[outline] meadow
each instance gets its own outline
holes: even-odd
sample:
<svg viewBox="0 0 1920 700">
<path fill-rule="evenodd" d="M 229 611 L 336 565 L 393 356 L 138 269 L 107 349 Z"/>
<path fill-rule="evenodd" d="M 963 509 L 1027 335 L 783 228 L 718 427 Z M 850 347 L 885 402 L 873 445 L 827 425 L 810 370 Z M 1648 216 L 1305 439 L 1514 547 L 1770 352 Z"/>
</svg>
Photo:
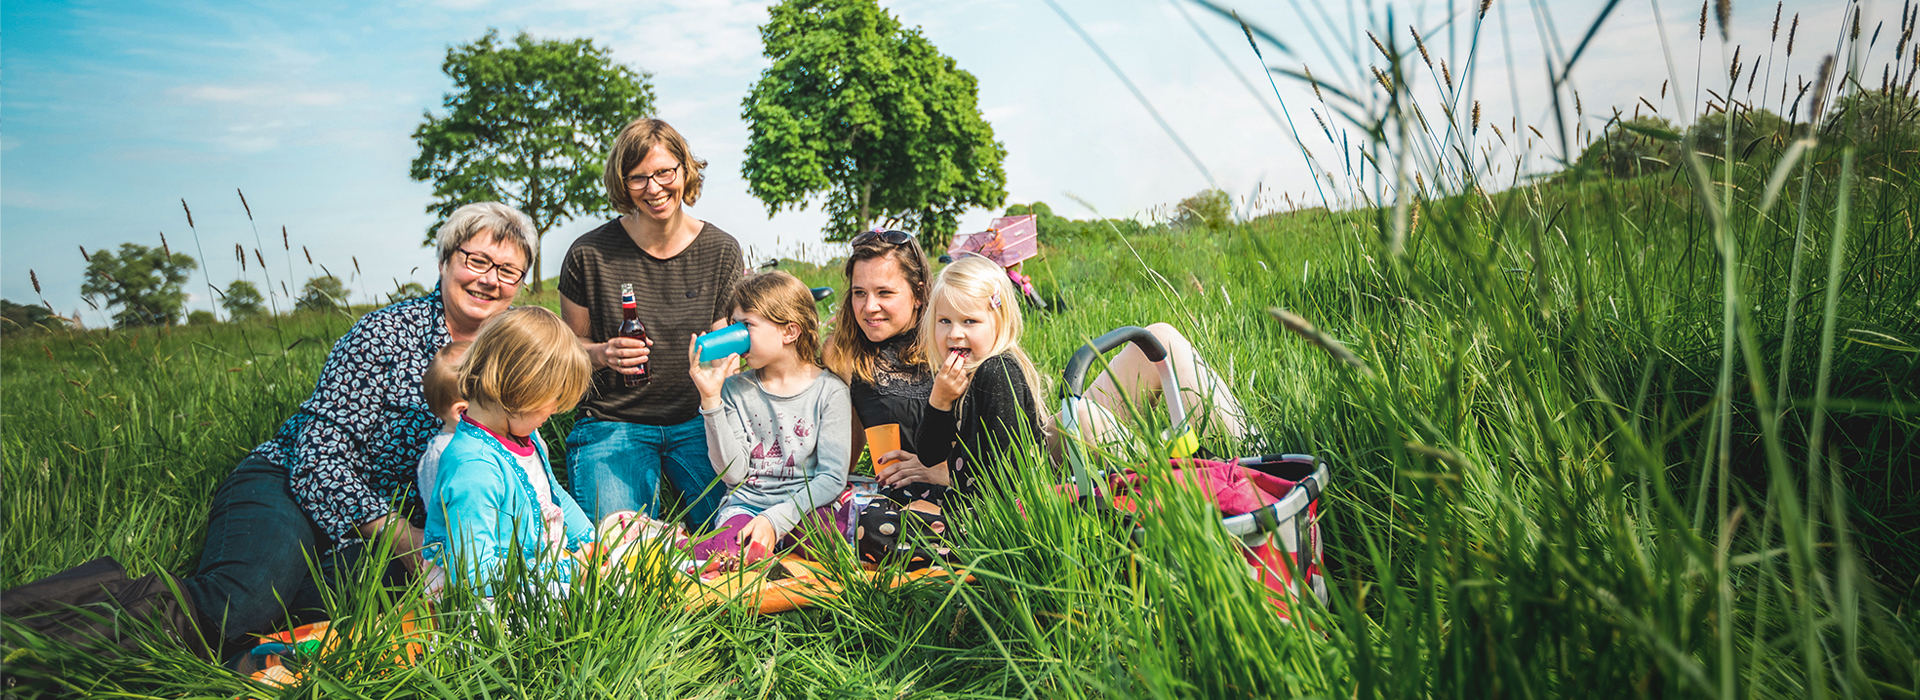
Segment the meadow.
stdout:
<svg viewBox="0 0 1920 700">
<path fill-rule="evenodd" d="M 396 611 L 420 608 L 417 589 L 382 595 L 366 580 L 331 611 L 353 633 L 344 648 L 309 662 L 302 686 L 262 689 L 175 648 L 154 648 L 143 658 L 103 659 L 29 641 L 24 650 L 59 671 L 55 683 L 77 696 L 156 697 L 1460 697 L 1915 697 L 1920 694 L 1920 560 L 1912 543 L 1920 530 L 1920 247 L 1912 227 L 1920 161 L 1912 147 L 1800 124 L 1753 153 L 1710 152 L 1620 178 L 1573 170 L 1554 178 L 1492 183 L 1489 164 L 1466 150 L 1420 164 L 1399 89 L 1355 104 L 1377 117 L 1373 172 L 1344 191 L 1351 207 L 1277 211 L 1227 224 L 1079 232 L 1027 266 L 1054 307 L 1029 317 L 1026 346 L 1052 380 L 1080 343 L 1117 326 L 1167 321 L 1184 331 L 1250 408 L 1261 444 L 1209 444 L 1215 452 L 1309 451 L 1334 465 L 1324 516 L 1333 592 L 1327 607 L 1298 602 L 1291 624 L 1272 613 L 1205 504 L 1184 493 L 1142 517 L 1143 540 L 1115 537 L 1112 522 L 1051 495 L 1065 474 L 1029 450 L 1015 492 L 1025 511 L 985 507 L 964 517 L 962 555 L 977 580 L 966 585 L 890 590 L 852 585 L 839 600 L 781 616 L 759 617 L 737 606 L 687 611 L 661 571 L 585 588 L 563 602 L 502 600 L 492 616 L 457 598 L 443 607 L 418 664 L 395 663 Z M 0 476 L 5 479 L 0 585 L 14 585 L 108 553 L 140 572 L 191 567 L 212 487 L 305 398 L 330 343 L 366 308 L 203 327 L 7 336 L 0 353 Z M 844 293 L 837 267 L 787 261 L 782 268 Z M 1396 86 L 1420 59 L 1387 48 Z M 1318 334 L 1287 327 L 1272 308 L 1312 321 Z M 564 416 L 544 428 L 549 445 L 563 445 Z M 1912 103 L 1897 79 L 1886 95 Z"/>
</svg>

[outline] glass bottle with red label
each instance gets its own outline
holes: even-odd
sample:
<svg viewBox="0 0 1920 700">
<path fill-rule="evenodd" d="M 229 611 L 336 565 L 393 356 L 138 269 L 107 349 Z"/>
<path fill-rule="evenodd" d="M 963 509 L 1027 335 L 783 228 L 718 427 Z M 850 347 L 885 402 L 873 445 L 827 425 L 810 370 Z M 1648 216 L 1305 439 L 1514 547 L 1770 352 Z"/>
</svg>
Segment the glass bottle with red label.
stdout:
<svg viewBox="0 0 1920 700">
<path fill-rule="evenodd" d="M 632 338 L 647 343 L 647 334 L 644 324 L 639 320 L 636 302 L 632 284 L 622 284 L 622 305 L 623 321 L 617 334 L 621 337 Z M 630 387 L 647 385 L 651 379 L 648 363 L 644 361 L 637 366 L 638 374 L 623 374 L 624 385 Z"/>
</svg>

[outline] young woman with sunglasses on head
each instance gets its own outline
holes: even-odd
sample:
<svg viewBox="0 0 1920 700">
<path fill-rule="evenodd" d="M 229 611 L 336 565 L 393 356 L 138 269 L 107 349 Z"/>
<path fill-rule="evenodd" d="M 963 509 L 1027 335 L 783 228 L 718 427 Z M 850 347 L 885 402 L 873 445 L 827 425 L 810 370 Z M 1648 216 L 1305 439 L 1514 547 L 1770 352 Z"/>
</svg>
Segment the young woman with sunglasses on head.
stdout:
<svg viewBox="0 0 1920 700">
<path fill-rule="evenodd" d="M 918 341 L 921 316 L 926 309 L 931 274 L 929 261 L 913 236 L 899 231 L 871 231 L 854 236 L 844 270 L 849 286 L 822 353 L 825 366 L 848 382 L 854 410 L 853 451 L 856 456 L 866 445 L 864 427 L 899 424 L 900 449 L 873 456 L 875 462 L 888 465 L 880 473 L 882 480 L 908 490 L 917 498 L 931 486 L 946 486 L 945 464 L 922 465 L 913 439 L 933 384 L 933 367 L 924 356 Z"/>
<path fill-rule="evenodd" d="M 592 388 L 579 405 L 576 421 L 566 441 L 568 482 L 578 504 L 597 521 L 609 513 L 632 509 L 658 518 L 661 476 L 671 479 L 687 509 L 685 521 L 696 529 L 705 527 L 725 494 L 710 465 L 697 393 L 688 373 L 687 346 L 690 337 L 725 324 L 727 299 L 744 268 L 740 245 L 731 235 L 685 211 L 700 198 L 704 161 L 694 157 L 683 137 L 664 121 L 642 118 L 630 123 L 617 135 L 603 177 L 610 203 L 623 215 L 576 239 L 565 256 L 559 279 L 563 319 L 579 339 L 595 367 Z M 638 314 L 648 341 L 622 337 L 622 285 L 632 284 Z M 626 377 L 644 373 L 649 381 L 628 387 Z"/>
</svg>

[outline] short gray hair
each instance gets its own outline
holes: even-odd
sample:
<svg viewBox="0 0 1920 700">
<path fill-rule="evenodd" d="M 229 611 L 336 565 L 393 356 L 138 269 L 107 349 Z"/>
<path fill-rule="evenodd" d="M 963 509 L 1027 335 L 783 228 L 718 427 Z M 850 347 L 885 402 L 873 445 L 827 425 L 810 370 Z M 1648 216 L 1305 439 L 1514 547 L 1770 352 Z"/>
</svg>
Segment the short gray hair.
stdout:
<svg viewBox="0 0 1920 700">
<path fill-rule="evenodd" d="M 532 242 L 534 231 L 530 218 L 513 208 L 499 202 L 481 202 L 461 206 L 452 213 L 435 233 L 439 264 L 443 265 L 450 260 L 454 251 L 464 246 L 477 235 L 484 231 L 491 233 L 492 243 L 511 242 L 519 248 L 525 260 L 525 264 L 530 270 L 535 260 L 536 252 Z"/>
</svg>

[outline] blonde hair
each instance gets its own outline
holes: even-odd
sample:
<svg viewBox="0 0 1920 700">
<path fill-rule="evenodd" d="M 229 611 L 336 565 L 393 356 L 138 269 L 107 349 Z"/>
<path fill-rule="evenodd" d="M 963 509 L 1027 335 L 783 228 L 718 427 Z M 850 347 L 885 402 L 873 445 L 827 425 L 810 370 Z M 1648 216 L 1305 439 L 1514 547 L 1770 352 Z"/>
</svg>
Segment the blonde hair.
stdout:
<svg viewBox="0 0 1920 700">
<path fill-rule="evenodd" d="M 695 204 L 701 195 L 703 178 L 702 172 L 707 162 L 692 155 L 689 146 L 680 133 L 663 120 L 641 117 L 624 126 L 615 138 L 603 175 L 603 181 L 609 203 L 617 211 L 623 214 L 633 214 L 638 210 L 633 202 L 633 194 L 627 187 L 625 180 L 629 172 L 640 164 L 655 145 L 661 146 L 680 163 L 682 180 L 681 199 L 685 205 Z"/>
<path fill-rule="evenodd" d="M 989 358 L 1004 353 L 1013 358 L 1025 377 L 1037 414 L 1035 420 L 1043 419 L 1046 413 L 1042 380 L 1033 362 L 1020 346 L 1023 327 L 1019 293 L 1015 290 L 1004 269 L 987 258 L 968 255 L 941 270 L 932 287 L 927 310 L 922 313 L 919 332 L 921 351 L 927 358 L 944 358 L 936 328 L 936 315 L 932 310 L 943 298 L 961 312 L 991 316 L 996 320 L 996 334 L 991 347 L 984 353 L 977 349 L 970 355 L 967 368 L 971 372 Z"/>
<path fill-rule="evenodd" d="M 464 400 L 458 369 L 458 364 L 471 345 L 472 341 L 457 341 L 448 344 L 436 352 L 422 379 L 423 392 L 429 409 L 435 416 L 444 416 L 457 403 Z"/>
<path fill-rule="evenodd" d="M 929 305 L 928 281 L 931 276 L 929 263 L 915 236 L 899 245 L 888 244 L 876 237 L 853 248 L 844 267 L 844 276 L 850 284 L 855 267 L 861 263 L 893 261 L 910 290 L 914 303 L 915 318 L 904 332 L 913 334 L 912 342 L 905 347 L 899 359 L 909 366 L 931 367 L 919 341 L 919 327 Z M 843 380 L 873 382 L 879 344 L 868 339 L 860 327 L 851 291 L 842 300 L 823 351 L 823 364 Z"/>
<path fill-rule="evenodd" d="M 774 271 L 745 277 L 735 285 L 729 304 L 729 309 L 756 313 L 773 323 L 781 325 L 794 324 L 799 327 L 799 335 L 792 343 L 795 352 L 806 362 L 818 365 L 818 316 L 811 290 L 791 274 L 781 271 Z"/>
<path fill-rule="evenodd" d="M 459 367 L 459 384 L 468 401 L 516 414 L 536 410 L 550 403 L 559 403 L 557 410 L 570 410 L 590 387 L 591 363 L 570 329 L 552 312 L 539 306 L 521 306 L 501 313 L 484 322 Z"/>
</svg>

